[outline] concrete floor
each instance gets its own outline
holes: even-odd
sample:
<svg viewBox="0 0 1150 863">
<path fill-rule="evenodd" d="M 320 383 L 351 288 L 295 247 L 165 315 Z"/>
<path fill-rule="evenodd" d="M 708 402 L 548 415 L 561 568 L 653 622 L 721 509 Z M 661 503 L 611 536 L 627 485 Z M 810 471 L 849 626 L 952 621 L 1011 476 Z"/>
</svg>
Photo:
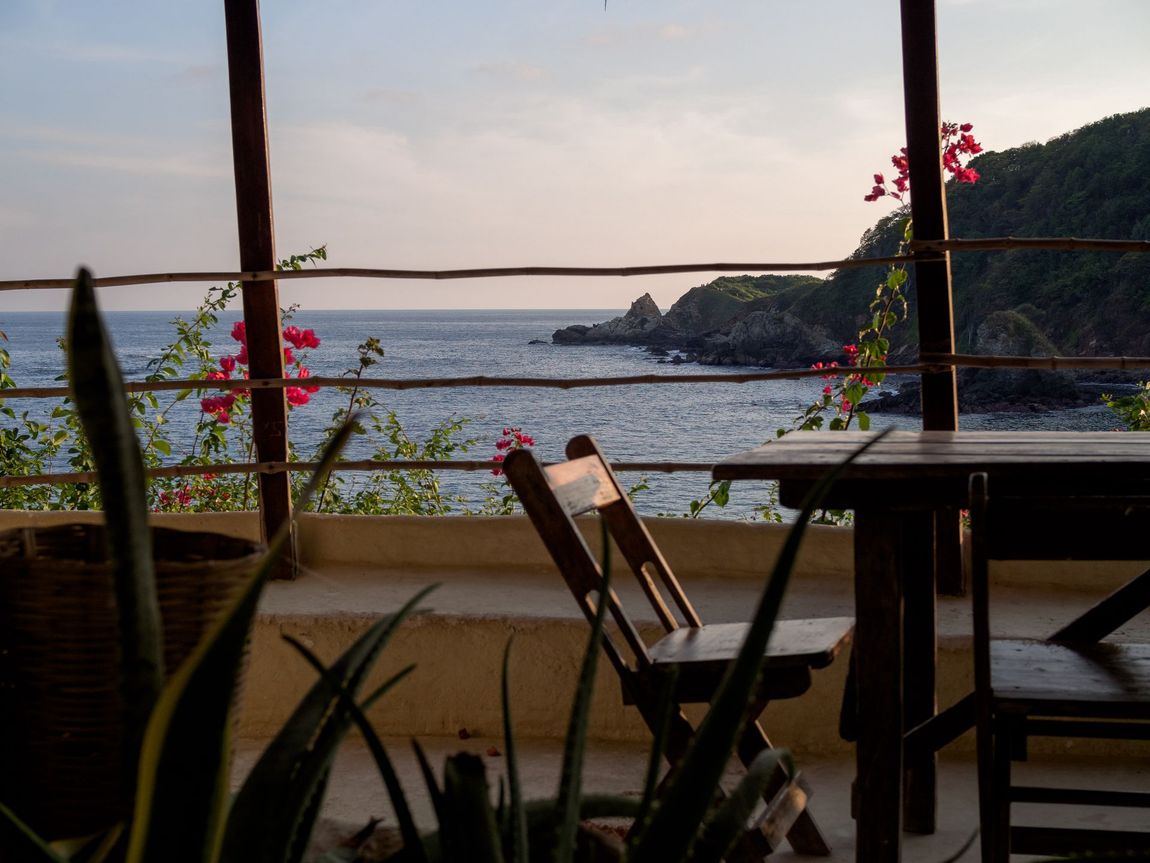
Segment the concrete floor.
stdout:
<svg viewBox="0 0 1150 863">
<path fill-rule="evenodd" d="M 323 810 L 323 820 L 314 838 L 316 846 L 327 847 L 356 832 L 371 816 L 385 819 L 371 849 L 395 848 L 393 838 L 386 829 L 396 824 L 388 799 L 370 756 L 360 740 L 349 740 L 340 753 Z M 903 834 L 903 860 L 912 863 L 939 863 L 956 855 L 977 828 L 976 766 L 969 756 L 943 756 L 940 767 L 938 832 L 929 836 Z M 798 764 L 815 792 L 810 806 L 834 851 L 827 863 L 854 863 L 854 824 L 849 811 L 850 782 L 855 772 L 852 758 L 805 758 Z M 1110 787 L 1145 789 L 1150 782 L 1150 764 L 1140 761 L 1071 757 L 1028 763 L 1019 767 L 1034 784 L 1082 783 L 1082 777 L 1108 771 Z M 646 750 L 638 745 L 597 743 L 590 745 L 585 763 L 584 791 L 638 795 L 646 764 Z M 1063 826 L 1150 829 L 1150 815 L 1137 811 L 1114 811 L 1017 806 L 1016 822 L 1041 824 L 1055 816 Z M 525 741 L 520 745 L 521 777 L 528 798 L 554 797 L 562 754 L 559 742 Z M 420 741 L 434 766 L 441 766 L 446 755 L 467 750 L 484 757 L 493 789 L 505 768 L 501 740 L 485 739 L 432 738 Z M 432 827 L 435 819 L 407 739 L 386 739 L 385 743 L 396 765 L 419 827 Z M 237 758 L 237 775 L 244 773 L 258 754 L 260 745 L 243 743 Z M 787 846 L 771 858 L 780 862 L 813 859 L 793 854 Z M 979 859 L 977 842 L 957 860 L 970 863 Z M 1015 856 L 1014 861 L 1038 859 Z"/>
</svg>

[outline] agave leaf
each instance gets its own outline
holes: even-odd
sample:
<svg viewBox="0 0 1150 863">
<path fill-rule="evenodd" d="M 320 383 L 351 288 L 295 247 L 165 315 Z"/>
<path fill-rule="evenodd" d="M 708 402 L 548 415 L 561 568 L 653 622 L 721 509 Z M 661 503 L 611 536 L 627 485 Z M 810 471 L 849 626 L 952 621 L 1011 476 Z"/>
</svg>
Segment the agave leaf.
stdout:
<svg viewBox="0 0 1150 863">
<path fill-rule="evenodd" d="M 53 849 L 60 852 L 68 859 L 69 863 L 103 863 L 111 858 L 124 834 L 124 826 L 122 823 L 96 835 L 73 840 L 56 841 L 52 843 Z"/>
<path fill-rule="evenodd" d="M 391 677 L 383 684 L 361 705 L 356 704 L 351 694 L 333 678 L 315 654 L 294 638 L 285 635 L 286 639 L 338 693 L 341 700 L 367 743 L 388 792 L 400 829 L 405 848 L 412 848 L 412 860 L 424 860 L 422 841 L 414 822 L 406 797 L 388 753 L 365 714 L 367 707 L 409 674 L 416 666 L 410 665 Z"/>
<path fill-rule="evenodd" d="M 122 377 L 97 305 L 91 274 L 85 267 L 78 270 L 68 321 L 68 372 L 73 398 L 96 463 L 105 518 L 109 559 L 113 567 L 114 591 L 119 614 L 122 673 L 121 688 L 125 704 L 124 788 L 131 795 L 137 776 L 137 758 L 152 709 L 158 698 L 164 682 L 161 621 L 156 592 L 143 460 L 130 414 Z"/>
<path fill-rule="evenodd" d="M 506 645 L 503 658 L 501 681 L 501 692 L 503 715 L 504 746 L 506 759 L 509 803 L 506 821 L 507 829 L 507 846 L 510 850 L 512 863 L 528 863 L 528 840 L 526 814 L 523 803 L 516 748 L 512 726 L 509 685 L 509 665 L 513 639 L 509 639 Z"/>
<path fill-rule="evenodd" d="M 738 655 L 728 668 L 709 709 L 676 769 L 660 805 L 654 809 L 648 828 L 632 848 L 633 863 L 664 863 L 685 858 L 706 815 L 744 720 L 748 700 L 755 687 L 765 649 L 810 518 L 845 467 L 885 436 L 885 432 L 872 438 L 819 480 L 805 497 L 798 519 L 791 528 L 765 588 Z"/>
<path fill-rule="evenodd" d="M 690 858 L 691 863 L 719 863 L 739 840 L 775 771 L 783 764 L 788 773 L 793 775 L 793 765 L 789 763 L 789 754 L 784 750 L 763 750 L 758 754 L 735 789 L 714 812 L 708 820 Z"/>
<path fill-rule="evenodd" d="M 583 659 L 565 741 L 563 762 L 557 798 L 557 807 L 562 816 L 558 826 L 558 835 L 555 854 L 555 863 L 569 863 L 573 860 L 579 816 L 579 799 L 581 795 L 582 773 L 592 693 L 608 603 L 611 569 L 609 536 L 606 522 L 601 519 L 603 558 L 603 576 L 594 620 Z"/>
<path fill-rule="evenodd" d="M 411 743 L 434 809 L 441 830 L 447 822 L 449 815 L 443 793 L 437 781 L 433 770 L 424 750 L 417 740 L 412 739 Z"/>
<path fill-rule="evenodd" d="M 224 847 L 224 860 L 248 863 L 281 863 L 301 851 L 318 811 L 315 798 L 323 792 L 335 751 L 354 719 L 340 701 L 339 690 L 327 682 L 333 679 L 354 696 L 360 689 L 368 671 L 398 626 L 435 586 L 420 591 L 398 612 L 375 623 L 328 669 L 328 675 L 317 681 L 255 765 L 232 804 Z"/>
<path fill-rule="evenodd" d="M 4 859 L 8 859 L 9 854 L 13 860 L 29 863 L 68 863 L 67 859 L 59 855 L 8 807 L 0 802 L 0 847 L 5 855 Z"/>
<path fill-rule="evenodd" d="M 444 773 L 444 797 L 446 808 L 450 814 L 446 826 L 446 833 L 442 837 L 451 851 L 449 859 L 477 863 L 502 863 L 501 838 L 490 800 L 490 791 L 482 758 L 472 753 L 462 752 L 446 758 Z"/>
<path fill-rule="evenodd" d="M 635 819 L 627 839 L 627 848 L 633 846 L 641 837 L 649 822 L 649 817 L 657 795 L 659 778 L 666 742 L 669 736 L 673 712 L 677 709 L 674 703 L 674 693 L 679 674 L 678 666 L 671 666 L 663 675 L 660 685 L 656 716 L 659 716 L 659 723 L 654 732 L 646 772 L 640 810 Z"/>
<path fill-rule="evenodd" d="M 220 853 L 228 794 L 233 695 L 250 627 L 264 582 L 275 567 L 291 536 L 289 523 L 280 527 L 248 584 L 168 682 L 151 716 L 141 754 L 137 797 L 128 854 L 129 863 L 160 860 L 170 863 L 215 861 Z M 351 432 L 346 425 L 337 432 L 323 454 L 320 468 L 310 479 L 304 494 L 305 501 L 326 474 Z"/>
</svg>

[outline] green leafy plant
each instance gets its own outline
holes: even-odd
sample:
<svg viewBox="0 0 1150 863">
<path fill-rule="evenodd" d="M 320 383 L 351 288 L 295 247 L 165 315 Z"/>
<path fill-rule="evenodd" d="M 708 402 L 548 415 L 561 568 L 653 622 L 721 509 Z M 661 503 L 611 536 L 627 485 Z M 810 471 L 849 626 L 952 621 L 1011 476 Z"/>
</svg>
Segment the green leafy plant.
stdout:
<svg viewBox="0 0 1150 863">
<path fill-rule="evenodd" d="M 97 863 L 171 861 L 299 861 L 318 812 L 334 752 L 355 716 L 343 700 L 355 696 L 384 645 L 426 591 L 398 612 L 375 623 L 330 667 L 307 695 L 252 772 L 233 805 L 228 796 L 233 698 L 261 588 L 288 541 L 287 527 L 279 531 L 247 585 L 189 657 L 162 686 L 161 631 L 151 559 L 142 459 L 121 377 L 97 309 L 89 272 L 81 270 L 76 282 L 69 324 L 69 355 L 79 411 L 99 473 L 116 584 L 116 598 L 125 622 L 121 635 L 127 710 L 128 759 L 125 768 L 135 787 L 135 809 L 95 838 L 50 843 L 40 838 L 19 818 L 16 801 L 0 802 L 0 850 L 6 860 Z M 352 432 L 347 423 L 336 434 L 304 493 L 307 499 L 320 487 L 337 453 Z M 380 697 L 405 671 L 368 696 L 363 707 Z"/>
<path fill-rule="evenodd" d="M 1125 424 L 1127 429 L 1131 431 L 1150 431 L 1150 381 L 1140 382 L 1140 391 L 1129 395 L 1116 397 L 1111 394 L 1104 394 L 1102 398 L 1106 406 Z"/>
</svg>

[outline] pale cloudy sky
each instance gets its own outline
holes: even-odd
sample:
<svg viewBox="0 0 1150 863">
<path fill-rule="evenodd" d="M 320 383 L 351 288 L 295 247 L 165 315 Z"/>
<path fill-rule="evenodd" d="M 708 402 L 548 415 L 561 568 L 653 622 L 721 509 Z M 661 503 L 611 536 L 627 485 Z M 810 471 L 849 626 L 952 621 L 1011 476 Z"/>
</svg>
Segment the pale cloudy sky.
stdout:
<svg viewBox="0 0 1150 863">
<path fill-rule="evenodd" d="M 904 141 L 897 0 L 609 0 L 450 2 L 267 0 L 262 3 L 277 242 L 281 255 L 327 243 L 332 266 L 435 268 L 528 265 L 619 265 L 729 260 L 813 260 L 846 256 L 887 205 L 863 202 L 872 175 Z M 100 274 L 237 268 L 222 0 L 3 0 L 0 4 L 0 278 L 64 277 L 83 261 Z M 943 117 L 972 124 L 989 150 L 1045 139 L 1106 116 L 1150 105 L 1150 1 L 1135 0 L 939 0 Z M 707 275 L 634 279 L 530 279 L 451 282 L 315 281 L 281 285 L 283 299 L 314 308 L 613 308 L 649 290 L 663 308 Z M 193 307 L 204 285 L 106 289 L 106 307 L 172 309 Z M 60 307 L 63 293 L 0 293 L 0 310 Z"/>
</svg>

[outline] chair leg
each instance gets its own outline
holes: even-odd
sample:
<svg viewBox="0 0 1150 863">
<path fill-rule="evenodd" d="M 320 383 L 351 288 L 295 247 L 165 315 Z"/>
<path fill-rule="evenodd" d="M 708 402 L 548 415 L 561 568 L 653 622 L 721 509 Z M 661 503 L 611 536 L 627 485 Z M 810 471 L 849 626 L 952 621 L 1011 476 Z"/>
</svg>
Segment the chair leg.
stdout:
<svg viewBox="0 0 1150 863">
<path fill-rule="evenodd" d="M 1011 723 L 1007 720 L 996 717 L 993 726 L 993 757 L 994 761 L 991 773 L 991 793 L 992 843 L 990 863 L 1009 863 L 1010 851 L 1010 797 L 1012 741 L 1014 730 Z"/>
<path fill-rule="evenodd" d="M 830 856 L 831 849 L 818 825 L 808 809 L 804 808 L 793 823 L 787 835 L 787 839 L 796 853 L 811 856 Z M 771 748 L 771 744 L 763 728 L 757 720 L 752 720 L 745 727 L 738 744 L 737 750 L 739 759 L 744 766 L 749 766 L 756 756 L 765 749 Z M 764 792 L 764 798 L 770 801 L 789 779 L 781 767 L 775 773 Z M 751 714 L 756 717 L 762 708 L 756 711 Z"/>
<path fill-rule="evenodd" d="M 992 724 L 988 717 L 980 717 L 977 726 L 977 764 L 978 798 L 981 858 L 984 863 L 994 860 L 995 821 L 994 814 L 994 750 L 995 744 Z"/>
</svg>

